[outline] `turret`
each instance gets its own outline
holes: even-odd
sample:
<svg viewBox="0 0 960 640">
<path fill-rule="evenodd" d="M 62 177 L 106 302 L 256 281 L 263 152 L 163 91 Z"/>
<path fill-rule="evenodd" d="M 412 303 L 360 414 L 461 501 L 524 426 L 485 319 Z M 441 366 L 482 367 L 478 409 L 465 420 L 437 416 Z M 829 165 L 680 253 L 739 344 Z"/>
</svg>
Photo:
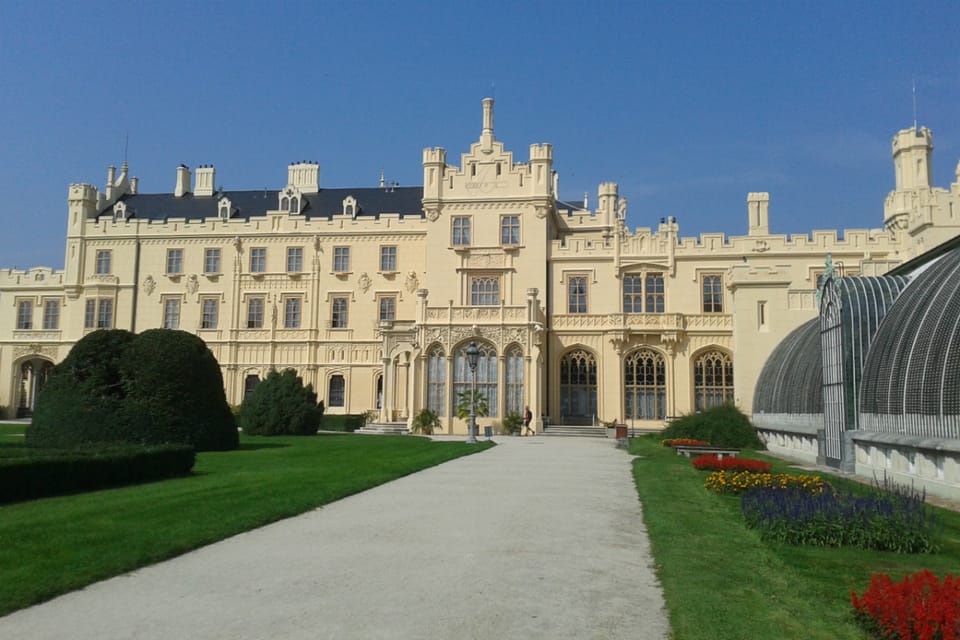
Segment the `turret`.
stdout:
<svg viewBox="0 0 960 640">
<path fill-rule="evenodd" d="M 616 216 L 616 210 L 618 198 L 618 187 L 617 183 L 609 182 L 599 184 L 598 195 L 598 212 L 601 216 L 605 226 L 612 227 Z"/>
<path fill-rule="evenodd" d="M 552 145 L 547 143 L 543 144 L 534 144 L 530 145 L 530 163 L 531 173 L 533 180 L 533 195 L 539 195 L 553 197 L 557 197 L 553 190 L 553 186 L 554 178 L 552 168 Z"/>
<path fill-rule="evenodd" d="M 923 188 L 929 188 L 932 184 L 932 176 L 931 157 L 933 148 L 932 133 L 927 127 L 918 128 L 914 127 L 909 129 L 899 131 L 893 139 L 892 144 L 892 154 L 895 170 L 895 187 L 896 191 Z"/>
<path fill-rule="evenodd" d="M 441 198 L 444 173 L 446 167 L 445 150 L 439 146 L 435 148 L 425 148 L 422 155 L 423 161 L 423 196 L 424 200 L 437 200 Z"/>
</svg>

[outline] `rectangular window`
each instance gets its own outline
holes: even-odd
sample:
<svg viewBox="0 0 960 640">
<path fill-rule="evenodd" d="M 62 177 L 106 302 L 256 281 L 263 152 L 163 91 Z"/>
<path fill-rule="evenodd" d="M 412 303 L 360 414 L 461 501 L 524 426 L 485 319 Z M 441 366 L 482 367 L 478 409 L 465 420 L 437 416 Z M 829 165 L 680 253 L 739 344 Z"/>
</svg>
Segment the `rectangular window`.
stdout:
<svg viewBox="0 0 960 640">
<path fill-rule="evenodd" d="M 175 275 L 183 273 L 183 249 L 168 249 L 166 259 L 166 273 L 170 275 Z"/>
<path fill-rule="evenodd" d="M 264 303 L 264 298 L 249 298 L 247 305 L 247 329 L 259 329 L 263 327 Z"/>
<path fill-rule="evenodd" d="M 261 247 L 257 248 L 251 248 L 250 253 L 250 273 L 264 273 L 266 270 L 266 248 Z"/>
<path fill-rule="evenodd" d="M 330 377 L 328 397 L 329 406 L 334 407 L 341 407 L 345 406 L 345 378 L 341 375 L 334 375 Z"/>
<path fill-rule="evenodd" d="M 348 314 L 347 298 L 343 297 L 337 297 L 332 299 L 332 305 L 331 328 L 341 329 L 347 327 L 347 312 Z"/>
<path fill-rule="evenodd" d="M 349 263 L 350 261 L 350 254 L 349 247 L 335 247 L 334 251 L 333 272 L 348 272 L 350 267 Z"/>
<path fill-rule="evenodd" d="M 176 299 L 166 299 L 164 302 L 164 314 L 162 327 L 166 329 L 178 329 L 180 322 L 180 300 Z"/>
<path fill-rule="evenodd" d="M 642 277 L 639 275 L 627 275 L 624 277 L 623 290 L 623 313 L 642 313 Z"/>
<path fill-rule="evenodd" d="M 88 329 L 96 328 L 96 299 L 87 299 L 85 306 L 85 314 L 84 327 Z"/>
<path fill-rule="evenodd" d="M 218 324 L 218 301 L 214 298 L 204 298 L 202 302 L 202 310 L 201 329 L 216 329 Z"/>
<path fill-rule="evenodd" d="M 303 251 L 302 247 L 287 247 L 287 273 L 301 273 L 303 270 Z"/>
<path fill-rule="evenodd" d="M 44 307 L 43 328 L 46 330 L 54 330 L 58 329 L 59 323 L 59 301 L 55 300 L 45 300 Z"/>
<path fill-rule="evenodd" d="M 702 304 L 704 313 L 723 313 L 722 279 L 722 275 L 704 275 L 702 278 Z"/>
<path fill-rule="evenodd" d="M 471 244 L 471 219 L 468 217 L 452 217 L 452 244 L 456 246 L 465 246 Z"/>
<path fill-rule="evenodd" d="M 393 296 L 384 296 L 379 298 L 379 321 L 394 321 L 396 316 L 396 298 Z"/>
<path fill-rule="evenodd" d="M 99 299 L 97 302 L 97 316 L 96 325 L 98 329 L 110 329 L 113 325 L 112 321 L 113 309 L 113 299 Z"/>
<path fill-rule="evenodd" d="M 28 330 L 32 329 L 32 321 L 33 305 L 32 301 L 19 301 L 17 305 L 17 329 L 22 330 Z"/>
<path fill-rule="evenodd" d="M 284 311 L 284 327 L 290 329 L 301 327 L 301 317 L 302 299 L 298 297 L 292 297 L 285 300 Z"/>
<path fill-rule="evenodd" d="M 568 313 L 587 313 L 587 278 L 584 276 L 571 276 L 568 281 Z"/>
<path fill-rule="evenodd" d="M 397 247 L 393 246 L 380 246 L 380 272 L 395 272 L 397 269 Z"/>
<path fill-rule="evenodd" d="M 500 304 L 499 283 L 499 277 L 491 276 L 476 276 L 471 279 L 471 305 L 476 306 L 494 306 Z"/>
<path fill-rule="evenodd" d="M 758 301 L 758 328 L 765 328 L 767 323 L 766 312 L 766 301 Z"/>
<path fill-rule="evenodd" d="M 204 261 L 204 273 L 209 274 L 219 274 L 221 271 L 221 249 L 217 248 L 209 248 L 205 250 Z"/>
<path fill-rule="evenodd" d="M 111 251 L 107 250 L 98 250 L 96 253 L 96 274 L 100 275 L 105 274 L 111 274 Z"/>
<path fill-rule="evenodd" d="M 512 215 L 501 217 L 501 225 L 500 229 L 501 235 L 501 245 L 516 245 L 520 243 L 520 221 L 519 216 Z"/>
<path fill-rule="evenodd" d="M 645 307 L 646 313 L 664 313 L 664 278 L 662 273 L 646 273 L 645 284 Z"/>
</svg>

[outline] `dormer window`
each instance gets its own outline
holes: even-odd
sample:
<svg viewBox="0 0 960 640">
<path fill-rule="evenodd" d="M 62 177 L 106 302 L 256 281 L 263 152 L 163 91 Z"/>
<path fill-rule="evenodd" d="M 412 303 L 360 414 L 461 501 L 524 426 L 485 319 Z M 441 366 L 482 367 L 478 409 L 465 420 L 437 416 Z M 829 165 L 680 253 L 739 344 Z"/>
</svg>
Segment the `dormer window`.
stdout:
<svg viewBox="0 0 960 640">
<path fill-rule="evenodd" d="M 280 193 L 279 210 L 283 212 L 287 212 L 291 214 L 299 214 L 301 211 L 302 198 L 298 188 L 292 186 L 288 186 Z"/>
<path fill-rule="evenodd" d="M 342 211 L 343 215 L 348 216 L 355 218 L 357 214 L 357 207 L 355 198 L 352 196 L 347 196 L 342 202 Z"/>
<path fill-rule="evenodd" d="M 127 208 L 125 202 L 119 201 L 114 205 L 113 210 L 113 222 L 121 222 L 127 220 Z"/>
<path fill-rule="evenodd" d="M 231 217 L 232 209 L 232 204 L 229 198 L 223 197 L 218 201 L 218 216 L 223 220 L 227 220 Z"/>
</svg>

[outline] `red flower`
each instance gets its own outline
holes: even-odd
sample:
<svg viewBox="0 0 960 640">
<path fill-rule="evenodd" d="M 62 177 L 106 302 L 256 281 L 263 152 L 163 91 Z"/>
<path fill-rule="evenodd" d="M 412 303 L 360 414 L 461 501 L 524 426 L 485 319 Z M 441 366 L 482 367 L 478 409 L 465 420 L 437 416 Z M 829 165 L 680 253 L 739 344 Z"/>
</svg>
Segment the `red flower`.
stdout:
<svg viewBox="0 0 960 640">
<path fill-rule="evenodd" d="M 947 575 L 942 583 L 929 570 L 925 569 L 911 576 L 905 576 L 903 582 L 895 583 L 885 574 L 876 574 L 872 576 L 870 585 L 861 598 L 852 591 L 851 600 L 858 621 L 870 632 L 883 639 L 900 640 L 960 640 L 960 576 Z"/>
</svg>

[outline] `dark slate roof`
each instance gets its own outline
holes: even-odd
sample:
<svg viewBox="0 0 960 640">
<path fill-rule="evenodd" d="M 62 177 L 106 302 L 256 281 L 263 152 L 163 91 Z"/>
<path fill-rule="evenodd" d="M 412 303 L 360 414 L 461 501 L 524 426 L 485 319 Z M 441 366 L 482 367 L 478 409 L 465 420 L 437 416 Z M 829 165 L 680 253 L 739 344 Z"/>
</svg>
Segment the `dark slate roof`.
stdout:
<svg viewBox="0 0 960 640">
<path fill-rule="evenodd" d="M 861 423 L 865 414 L 909 415 L 939 417 L 960 415 L 960 249 L 954 249 L 942 257 L 913 279 L 884 318 L 875 336 L 865 363 L 860 396 Z M 908 432 L 917 433 L 905 423 Z"/>
<path fill-rule="evenodd" d="M 774 350 L 768 358 L 761 372 L 754 392 L 753 413 L 786 414 L 823 414 L 822 382 L 823 376 L 821 352 L 820 319 L 815 317 L 791 332 Z"/>
<path fill-rule="evenodd" d="M 190 220 L 199 220 L 218 217 L 218 201 L 225 196 L 230 200 L 234 211 L 231 219 L 245 219 L 266 215 L 267 210 L 277 210 L 280 190 L 218 191 L 212 196 L 196 196 L 189 194 L 179 198 L 171 194 L 126 194 L 119 199 L 127 205 L 128 217 L 152 220 L 164 220 L 170 218 L 184 218 Z M 305 206 L 301 208 L 301 215 L 306 218 L 330 218 L 333 214 L 342 214 L 344 198 L 352 195 L 357 203 L 359 217 L 378 217 L 384 213 L 397 213 L 403 216 L 423 216 L 422 203 L 423 187 L 393 187 L 388 188 L 349 188 L 321 189 L 317 194 L 304 194 Z M 113 204 L 101 211 L 99 215 L 112 214 Z"/>
</svg>

